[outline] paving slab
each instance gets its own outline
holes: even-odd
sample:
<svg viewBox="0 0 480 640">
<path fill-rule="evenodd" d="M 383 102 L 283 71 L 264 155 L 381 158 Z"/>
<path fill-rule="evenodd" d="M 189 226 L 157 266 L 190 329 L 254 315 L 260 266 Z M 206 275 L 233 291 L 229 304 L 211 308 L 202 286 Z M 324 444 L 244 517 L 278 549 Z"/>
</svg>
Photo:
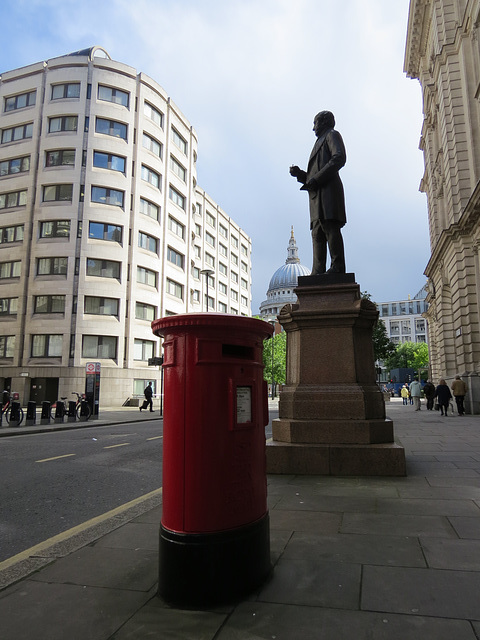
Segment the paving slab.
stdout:
<svg viewBox="0 0 480 640">
<path fill-rule="evenodd" d="M 49 584 L 25 579 L 18 588 L 12 587 L 3 592 L 0 601 L 1 639 L 9 640 L 106 640 L 129 618 L 142 607 L 151 596 L 141 592 L 124 589 L 107 589 L 68 584 Z"/>
<path fill-rule="evenodd" d="M 128 585 L 129 590 L 149 591 L 158 579 L 158 550 L 154 551 L 142 549 L 118 549 L 96 546 L 97 547 L 87 546 L 58 561 L 53 563 L 31 576 L 32 581 L 47 583 L 74 584 L 83 586 L 119 589 Z"/>
<path fill-rule="evenodd" d="M 345 513 L 341 529 L 341 533 L 362 534 L 373 534 L 389 536 L 418 536 L 423 535 L 433 537 L 443 537 L 452 538 L 456 537 L 456 533 L 446 517 L 438 516 L 404 515 L 359 513 Z"/>
<path fill-rule="evenodd" d="M 158 551 L 159 545 L 159 535 L 160 521 L 153 523 L 140 522 L 135 520 L 112 532 L 106 535 L 96 542 L 93 546 L 116 548 L 135 549 L 149 549 L 153 551 Z"/>
<path fill-rule="evenodd" d="M 449 520 L 455 530 L 457 534 L 460 538 L 475 539 L 480 539 L 480 518 L 460 517 L 450 517 Z"/>
<path fill-rule="evenodd" d="M 318 534 L 327 533 L 335 533 L 339 531 L 342 520 L 342 514 L 336 513 L 309 511 L 294 511 L 278 508 L 270 511 L 270 528 L 287 530 L 292 531 L 310 531 Z"/>
<path fill-rule="evenodd" d="M 427 538 L 421 537 L 420 541 L 429 567 L 437 569 L 445 569 L 471 571 L 480 571 L 480 540 L 456 540 L 436 538 Z M 479 595 L 479 608 L 480 606 L 480 593 Z"/>
<path fill-rule="evenodd" d="M 480 512 L 473 500 L 464 500 L 458 499 L 454 500 L 434 499 L 420 499 L 414 498 L 410 499 L 400 498 L 395 500 L 381 499 L 377 500 L 377 512 L 385 514 L 425 515 L 464 516 L 480 516 Z"/>
<path fill-rule="evenodd" d="M 363 571 L 361 609 L 365 610 L 449 618 L 480 621 L 480 573 L 465 571 L 453 571 L 390 567 L 364 566 Z"/>
<path fill-rule="evenodd" d="M 476 640 L 475 634 L 469 622 L 421 617 L 373 613 L 335 609 L 282 605 L 260 602 L 247 602 L 239 605 L 224 624 L 215 640 L 349 640 L 453 640 Z"/>
</svg>

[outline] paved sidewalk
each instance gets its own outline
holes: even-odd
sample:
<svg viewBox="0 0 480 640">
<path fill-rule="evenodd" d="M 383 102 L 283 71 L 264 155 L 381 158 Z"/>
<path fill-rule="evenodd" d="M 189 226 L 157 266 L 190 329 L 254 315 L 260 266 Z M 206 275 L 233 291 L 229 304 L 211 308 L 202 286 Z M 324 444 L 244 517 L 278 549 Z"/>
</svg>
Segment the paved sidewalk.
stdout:
<svg viewBox="0 0 480 640">
<path fill-rule="evenodd" d="M 173 609 L 156 596 L 158 540 L 161 505 L 149 510 L 76 551 L 58 559 L 0 592 L 1 640 L 142 640 L 150 638 L 193 640 L 352 640 L 474 640 L 480 638 L 480 416 L 441 417 L 438 412 L 418 411 L 395 400 L 387 404 L 387 413 L 394 421 L 396 437 L 407 450 L 407 478 L 343 478 L 312 476 L 268 476 L 273 572 L 270 580 L 244 601 L 208 610 Z"/>
</svg>

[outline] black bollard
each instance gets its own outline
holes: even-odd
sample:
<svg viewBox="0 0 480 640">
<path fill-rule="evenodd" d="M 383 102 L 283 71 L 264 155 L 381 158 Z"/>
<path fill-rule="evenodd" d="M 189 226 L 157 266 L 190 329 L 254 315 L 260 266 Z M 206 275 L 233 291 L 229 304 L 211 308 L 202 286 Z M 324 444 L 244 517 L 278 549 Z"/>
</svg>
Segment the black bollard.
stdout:
<svg viewBox="0 0 480 640">
<path fill-rule="evenodd" d="M 68 422 L 75 422 L 76 420 L 76 403 L 73 399 L 69 401 L 68 410 Z"/>
<path fill-rule="evenodd" d="M 56 404 L 55 419 L 55 423 L 64 423 L 65 407 L 63 401 L 59 400 L 58 399 Z"/>
<path fill-rule="evenodd" d="M 42 425 L 45 424 L 50 424 L 51 414 L 51 405 L 50 401 L 43 401 L 42 403 L 41 418 L 40 422 Z"/>
<path fill-rule="evenodd" d="M 34 401 L 29 401 L 27 405 L 26 423 L 25 421 L 26 426 L 32 426 L 36 424 L 36 402 Z"/>
<path fill-rule="evenodd" d="M 9 425 L 12 427 L 19 426 L 20 420 L 20 402 L 16 401 L 11 402 L 10 416 L 10 420 Z"/>
</svg>

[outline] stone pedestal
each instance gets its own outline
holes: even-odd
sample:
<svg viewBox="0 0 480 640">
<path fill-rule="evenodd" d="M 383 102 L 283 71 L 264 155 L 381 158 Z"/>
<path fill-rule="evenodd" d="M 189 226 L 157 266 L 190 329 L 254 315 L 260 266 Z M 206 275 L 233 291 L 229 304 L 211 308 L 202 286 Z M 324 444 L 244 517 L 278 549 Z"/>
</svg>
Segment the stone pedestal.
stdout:
<svg viewBox="0 0 480 640">
<path fill-rule="evenodd" d="M 282 309 L 279 320 L 287 334 L 287 381 L 279 400 L 279 418 L 273 421 L 273 441 L 267 444 L 267 473 L 289 474 L 360 475 L 405 476 L 405 457 L 403 448 L 394 443 L 393 422 L 385 417 L 385 407 L 383 395 L 376 383 L 372 339 L 372 332 L 378 313 L 374 304 L 361 298 L 359 285 L 355 283 L 354 273 L 299 277 L 297 290 L 298 304 L 288 305 Z"/>
</svg>

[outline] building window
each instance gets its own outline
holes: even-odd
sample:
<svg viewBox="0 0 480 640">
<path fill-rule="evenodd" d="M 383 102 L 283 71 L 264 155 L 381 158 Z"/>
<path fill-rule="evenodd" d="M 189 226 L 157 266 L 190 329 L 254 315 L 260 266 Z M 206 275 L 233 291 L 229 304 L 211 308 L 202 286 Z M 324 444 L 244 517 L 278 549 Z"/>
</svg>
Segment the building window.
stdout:
<svg viewBox="0 0 480 640">
<path fill-rule="evenodd" d="M 214 268 L 215 266 L 215 258 L 210 254 L 206 252 L 205 255 L 205 262 L 210 266 Z"/>
<path fill-rule="evenodd" d="M 198 303 L 200 302 L 200 295 L 201 295 L 199 290 L 193 290 L 192 294 L 192 298 L 193 302 Z"/>
<path fill-rule="evenodd" d="M 157 253 L 157 246 L 158 242 L 156 238 L 145 233 L 139 231 L 138 238 L 138 247 L 145 249 L 154 253 Z"/>
<path fill-rule="evenodd" d="M 59 117 L 55 117 L 49 118 L 49 133 L 66 132 L 76 132 L 78 124 L 78 116 L 61 116 Z"/>
<path fill-rule="evenodd" d="M 200 259 L 201 257 L 201 247 L 197 245 L 194 245 L 194 252 L 195 258 Z"/>
<path fill-rule="evenodd" d="M 94 151 L 93 158 L 93 166 L 99 168 L 107 169 L 120 172 L 125 174 L 126 159 L 125 157 L 119 156 L 112 154 L 105 153 L 97 151 Z"/>
<path fill-rule="evenodd" d="M 228 229 L 220 223 L 219 224 L 219 232 L 223 237 L 228 239 Z"/>
<path fill-rule="evenodd" d="M 192 269 L 192 274 L 194 279 L 200 280 L 200 270 L 199 268 L 194 266 Z"/>
<path fill-rule="evenodd" d="M 14 354 L 15 344 L 15 336 L 0 336 L 0 358 L 13 358 Z"/>
<path fill-rule="evenodd" d="M 245 289 L 248 289 L 248 284 L 247 280 L 246 280 L 242 278 L 241 279 L 241 287 Z"/>
<path fill-rule="evenodd" d="M 17 242 L 22 242 L 24 238 L 24 224 L 0 228 L 0 244 L 3 244 Z"/>
<path fill-rule="evenodd" d="M 410 334 L 411 332 L 411 325 L 410 320 L 402 320 L 401 323 L 401 328 L 402 334 Z"/>
<path fill-rule="evenodd" d="M 174 266 L 180 267 L 183 271 L 184 267 L 184 255 L 178 252 L 171 247 L 169 246 L 167 249 L 167 259 L 170 263 L 176 265 Z"/>
<path fill-rule="evenodd" d="M 67 275 L 68 261 L 68 257 L 48 257 L 44 258 L 37 258 L 37 275 Z"/>
<path fill-rule="evenodd" d="M 155 187 L 159 189 L 161 188 L 161 176 L 156 172 L 146 166 L 142 164 L 141 169 L 141 178 Z"/>
<path fill-rule="evenodd" d="M 91 193 L 91 200 L 92 202 L 116 206 L 123 208 L 124 204 L 124 192 L 119 190 L 96 186 L 92 186 Z"/>
<path fill-rule="evenodd" d="M 105 223 L 89 222 L 89 238 L 91 238 L 108 241 L 116 242 L 120 244 L 122 243 L 122 226 L 114 225 Z"/>
<path fill-rule="evenodd" d="M 248 273 L 248 266 L 245 262 L 241 261 L 241 269 L 243 272 Z"/>
<path fill-rule="evenodd" d="M 82 341 L 82 358 L 116 359 L 117 349 L 117 337 L 113 336 L 84 335 Z"/>
<path fill-rule="evenodd" d="M 171 295 L 182 300 L 183 300 L 183 285 L 180 284 L 171 279 L 167 278 L 166 283 L 166 291 Z"/>
<path fill-rule="evenodd" d="M 171 138 L 175 145 L 186 155 L 187 153 L 187 143 L 185 139 L 172 127 L 171 134 Z"/>
<path fill-rule="evenodd" d="M 207 308 L 214 310 L 215 306 L 215 302 L 213 297 L 209 296 L 207 297 L 205 294 L 205 302 L 207 306 Z"/>
<path fill-rule="evenodd" d="M 241 245 L 241 251 L 242 255 L 247 256 L 248 254 L 248 250 L 246 246 L 242 244 Z"/>
<path fill-rule="evenodd" d="M 226 295 L 227 293 L 227 286 L 225 283 L 221 282 L 219 282 L 218 287 L 220 293 Z"/>
<path fill-rule="evenodd" d="M 169 196 L 172 201 L 178 206 L 184 210 L 186 209 L 186 198 L 175 189 L 171 186 L 169 188 Z"/>
<path fill-rule="evenodd" d="M 43 202 L 65 201 L 72 202 L 73 194 L 73 184 L 59 184 L 55 185 L 43 186 Z"/>
<path fill-rule="evenodd" d="M 134 360 L 138 360 L 145 361 L 150 358 L 154 357 L 155 349 L 155 343 L 152 341 L 138 339 L 134 339 Z"/>
<path fill-rule="evenodd" d="M 231 290 L 231 296 L 232 300 L 237 301 L 238 301 L 238 294 L 235 290 Z"/>
<path fill-rule="evenodd" d="M 215 247 L 215 237 L 209 233 L 207 231 L 205 234 L 205 239 L 208 244 L 213 247 Z"/>
<path fill-rule="evenodd" d="M 50 221 L 45 221 L 40 223 L 40 238 L 56 238 L 54 237 L 67 238 L 67 240 L 70 236 L 70 220 L 52 220 Z"/>
<path fill-rule="evenodd" d="M 200 224 L 196 223 L 195 224 L 195 235 L 199 237 L 201 237 L 202 233 L 202 229 Z"/>
<path fill-rule="evenodd" d="M 98 85 L 98 99 L 104 101 L 110 102 L 124 106 L 128 108 L 129 104 L 129 93 L 116 88 L 109 87 L 102 85 Z"/>
<path fill-rule="evenodd" d="M 220 262 L 219 263 L 218 268 L 220 273 L 225 276 L 228 274 L 228 270 L 227 266 Z"/>
<path fill-rule="evenodd" d="M 157 284 L 157 273 L 149 269 L 143 267 L 137 266 L 137 282 L 139 283 L 148 285 L 156 288 Z"/>
<path fill-rule="evenodd" d="M 25 92 L 26 93 L 19 94 L 5 98 L 4 111 L 7 112 L 35 105 L 36 103 L 36 90 Z"/>
<path fill-rule="evenodd" d="M 229 256 L 228 255 L 228 250 L 226 246 L 221 243 L 219 243 L 219 253 L 225 257 Z"/>
<path fill-rule="evenodd" d="M 170 169 L 184 182 L 186 182 L 186 169 L 172 156 L 170 156 Z"/>
<path fill-rule="evenodd" d="M 162 150 L 162 144 L 144 132 L 142 138 L 142 146 L 153 153 L 155 155 L 160 158 L 162 158 L 163 151 Z"/>
<path fill-rule="evenodd" d="M 106 278 L 120 279 L 121 267 L 121 263 L 116 261 L 112 261 L 99 259 L 87 258 L 86 274 L 89 276 L 94 276 Z"/>
<path fill-rule="evenodd" d="M 140 198 L 140 213 L 150 217 L 153 219 L 158 221 L 159 217 L 159 213 L 160 207 L 155 204 L 147 200 Z"/>
<path fill-rule="evenodd" d="M 135 318 L 141 320 L 149 321 L 150 322 L 154 320 L 156 315 L 156 308 L 152 305 L 147 304 L 139 302 L 136 302 L 135 309 Z"/>
<path fill-rule="evenodd" d="M 231 274 L 231 279 L 234 283 L 238 283 L 238 274 L 232 271 Z"/>
<path fill-rule="evenodd" d="M 2 130 L 1 143 L 4 144 L 21 140 L 28 139 L 32 138 L 33 132 L 33 123 L 29 123 L 20 125 Z"/>
<path fill-rule="evenodd" d="M 247 297 L 243 296 L 241 296 L 241 304 L 244 306 L 248 306 L 248 301 Z"/>
<path fill-rule="evenodd" d="M 11 315 L 16 315 L 18 308 L 18 297 L 11 297 L 9 298 L 0 298 L 0 316 Z"/>
<path fill-rule="evenodd" d="M 119 302 L 118 299 L 92 296 L 85 296 L 84 301 L 84 312 L 85 314 L 113 316 L 118 317 Z"/>
<path fill-rule="evenodd" d="M 43 295 L 41 296 L 34 296 L 34 313 L 65 313 L 65 295 Z"/>
<path fill-rule="evenodd" d="M 390 324 L 390 336 L 399 335 L 400 333 L 400 326 L 398 321 L 391 321 Z"/>
<path fill-rule="evenodd" d="M 0 263 L 0 279 L 16 278 L 21 276 L 21 261 L 13 261 L 11 262 L 6 262 Z"/>
<path fill-rule="evenodd" d="M 206 221 L 211 227 L 215 228 L 216 224 L 216 222 L 215 218 L 212 214 L 207 211 L 206 214 Z"/>
<path fill-rule="evenodd" d="M 80 83 L 64 83 L 62 84 L 52 85 L 52 89 L 51 98 L 53 100 L 57 99 L 76 98 L 80 98 Z"/>
<path fill-rule="evenodd" d="M 45 167 L 70 166 L 74 166 L 75 162 L 75 149 L 62 149 L 60 150 L 52 150 L 46 152 L 45 161 Z"/>
<path fill-rule="evenodd" d="M 238 256 L 232 253 L 231 256 L 231 260 L 234 265 L 238 266 Z"/>
<path fill-rule="evenodd" d="M 111 136 L 116 137 L 127 140 L 127 125 L 123 123 L 114 120 L 110 120 L 102 118 L 97 117 L 96 120 L 95 130 L 97 134 L 98 133 Z"/>
<path fill-rule="evenodd" d="M 415 327 L 416 333 L 425 333 L 426 330 L 425 321 L 424 319 L 416 319 L 415 322 Z"/>
<path fill-rule="evenodd" d="M 30 167 L 30 156 L 23 156 L 25 157 L 15 158 L 11 159 L 0 162 L 0 176 L 10 175 L 14 175 L 20 173 L 28 172 Z"/>
<path fill-rule="evenodd" d="M 219 312 L 223 313 L 227 313 L 227 304 L 226 304 L 222 302 L 218 302 L 218 306 Z"/>
<path fill-rule="evenodd" d="M 163 114 L 158 110 L 150 104 L 148 102 L 144 102 L 144 115 L 156 123 L 159 127 L 163 128 Z"/>
<path fill-rule="evenodd" d="M 238 239 L 234 236 L 232 234 L 231 239 L 231 244 L 236 248 L 238 248 Z"/>
<path fill-rule="evenodd" d="M 32 335 L 31 357 L 61 357 L 62 353 L 63 335 L 59 334 L 48 335 L 46 334 L 40 334 L 38 335 Z"/>
<path fill-rule="evenodd" d="M 185 226 L 173 218 L 174 217 L 169 216 L 168 221 L 168 229 L 173 233 L 179 237 L 184 240 L 185 236 Z"/>
</svg>

